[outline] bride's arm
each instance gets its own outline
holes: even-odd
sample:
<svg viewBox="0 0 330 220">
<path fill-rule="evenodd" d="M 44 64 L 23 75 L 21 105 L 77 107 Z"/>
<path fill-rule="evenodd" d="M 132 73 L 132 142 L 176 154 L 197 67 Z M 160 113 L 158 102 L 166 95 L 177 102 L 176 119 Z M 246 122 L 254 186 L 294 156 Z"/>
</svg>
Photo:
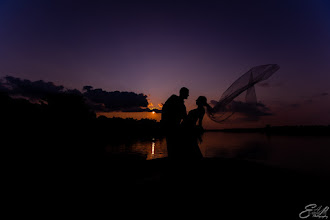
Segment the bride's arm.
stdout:
<svg viewBox="0 0 330 220">
<path fill-rule="evenodd" d="M 203 129 L 203 128 L 202 124 L 204 115 L 205 115 L 205 110 L 204 112 L 200 114 L 198 122 L 198 126 Z"/>
</svg>

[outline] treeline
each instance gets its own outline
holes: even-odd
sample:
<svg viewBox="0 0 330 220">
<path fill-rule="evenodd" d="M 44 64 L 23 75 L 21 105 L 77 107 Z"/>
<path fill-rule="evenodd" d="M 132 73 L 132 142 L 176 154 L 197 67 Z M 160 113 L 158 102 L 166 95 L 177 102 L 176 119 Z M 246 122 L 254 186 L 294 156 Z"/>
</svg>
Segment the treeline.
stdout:
<svg viewBox="0 0 330 220">
<path fill-rule="evenodd" d="M 162 135 L 160 123 L 155 120 L 147 119 L 142 119 L 138 120 L 131 118 L 124 119 L 116 117 L 110 118 L 103 116 L 99 116 L 96 121 L 98 129 L 101 135 L 105 136 L 114 137 L 123 137 L 127 138 L 144 137 L 153 137 Z"/>
<path fill-rule="evenodd" d="M 56 155 L 62 157 L 75 155 L 79 157 L 83 155 L 101 155 L 105 144 L 122 139 L 128 140 L 134 138 L 162 135 L 158 121 L 145 119 L 140 120 L 116 118 L 107 118 L 103 116 L 97 118 L 95 113 L 86 103 L 84 97 L 78 94 L 68 93 L 61 93 L 49 95 L 41 101 L 35 102 L 22 98 L 14 98 L 3 92 L 0 95 L 0 118 L 2 130 L 2 150 L 13 150 L 18 155 L 35 155 L 52 156 Z"/>
</svg>

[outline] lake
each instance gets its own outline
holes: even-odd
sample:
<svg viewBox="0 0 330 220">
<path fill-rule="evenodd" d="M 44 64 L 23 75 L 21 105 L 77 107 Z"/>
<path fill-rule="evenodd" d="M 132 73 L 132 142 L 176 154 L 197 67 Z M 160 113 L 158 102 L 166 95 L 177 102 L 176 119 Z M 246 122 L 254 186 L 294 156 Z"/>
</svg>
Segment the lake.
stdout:
<svg viewBox="0 0 330 220">
<path fill-rule="evenodd" d="M 243 133 L 217 132 L 205 132 L 203 135 L 203 140 L 200 146 L 201 151 L 204 157 L 210 158 L 214 157 L 231 158 L 256 161 L 267 164 L 294 170 L 325 175 L 330 175 L 330 136 L 296 136 L 274 135 L 268 135 L 261 133 Z M 143 155 L 148 160 L 159 158 L 167 157 L 166 138 L 159 139 L 151 138 L 151 139 L 132 141 L 125 143 L 111 144 L 106 147 L 106 151 L 110 153 L 127 153 Z"/>
</svg>

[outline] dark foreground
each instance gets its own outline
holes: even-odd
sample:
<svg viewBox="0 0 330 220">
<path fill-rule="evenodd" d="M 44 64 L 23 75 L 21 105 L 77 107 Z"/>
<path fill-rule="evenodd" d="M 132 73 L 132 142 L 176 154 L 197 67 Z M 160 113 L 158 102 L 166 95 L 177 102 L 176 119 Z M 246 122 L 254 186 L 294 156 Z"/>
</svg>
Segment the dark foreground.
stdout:
<svg viewBox="0 0 330 220">
<path fill-rule="evenodd" d="M 40 164 L 21 168 L 20 172 L 12 173 L 10 178 L 6 179 L 10 184 L 12 194 L 11 199 L 22 202 L 24 206 L 32 205 L 36 209 L 29 209 L 38 213 L 45 210 L 49 216 L 65 210 L 74 211 L 79 215 L 91 210 L 97 207 L 97 213 L 103 212 L 109 219 L 119 217 L 123 219 L 145 217 L 156 219 L 162 218 L 189 219 L 194 217 L 206 219 L 299 219 L 299 213 L 303 211 L 306 205 L 314 203 L 323 207 L 329 206 L 328 198 L 329 179 L 324 176 L 309 175 L 281 169 L 247 161 L 231 159 L 207 159 L 197 162 L 171 162 L 167 158 L 148 161 L 136 159 L 133 155 L 132 158 L 107 158 L 89 161 L 83 160 L 68 164 L 60 160 L 51 162 L 52 166 L 44 166 Z"/>
<path fill-rule="evenodd" d="M 264 165 L 258 163 L 231 159 L 219 159 L 206 159 L 197 163 L 184 163 L 170 164 L 169 161 L 145 161 L 149 163 L 149 175 L 137 179 L 132 189 L 141 197 L 145 197 L 152 204 L 159 208 L 159 204 L 163 204 L 167 212 L 171 212 L 192 217 L 200 215 L 202 218 L 231 219 L 299 219 L 299 213 L 303 211 L 305 206 L 309 204 L 314 203 L 323 207 L 329 206 L 329 198 L 326 194 L 329 190 L 329 176 L 319 176 L 304 174 Z"/>
</svg>

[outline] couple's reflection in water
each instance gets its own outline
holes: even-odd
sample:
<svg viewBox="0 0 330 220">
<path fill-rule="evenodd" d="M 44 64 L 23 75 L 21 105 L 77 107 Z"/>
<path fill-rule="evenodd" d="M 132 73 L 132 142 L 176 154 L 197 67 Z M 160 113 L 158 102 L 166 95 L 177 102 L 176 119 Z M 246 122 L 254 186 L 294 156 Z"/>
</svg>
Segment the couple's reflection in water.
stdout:
<svg viewBox="0 0 330 220">
<path fill-rule="evenodd" d="M 205 114 L 205 110 L 204 107 L 209 107 L 206 97 L 200 95 L 196 101 L 197 108 L 192 110 L 187 114 L 185 105 L 183 101 L 189 97 L 189 90 L 184 87 L 180 89 L 179 96 L 175 95 L 171 95 L 165 103 L 162 110 L 162 118 L 161 122 L 165 132 L 167 144 L 168 158 L 171 160 L 179 161 L 196 160 L 201 160 L 203 157 L 198 144 L 202 141 L 203 128 L 202 126 L 203 118 Z"/>
</svg>

